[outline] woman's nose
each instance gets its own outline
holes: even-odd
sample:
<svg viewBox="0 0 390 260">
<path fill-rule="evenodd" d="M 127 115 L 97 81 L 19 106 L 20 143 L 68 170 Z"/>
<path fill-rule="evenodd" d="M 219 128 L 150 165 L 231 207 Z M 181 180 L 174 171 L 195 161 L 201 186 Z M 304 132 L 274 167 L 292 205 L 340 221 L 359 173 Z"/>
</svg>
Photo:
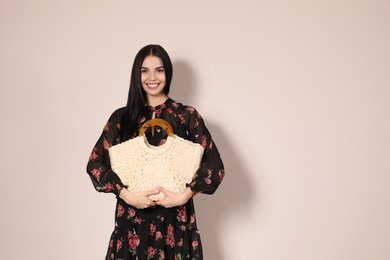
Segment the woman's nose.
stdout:
<svg viewBox="0 0 390 260">
<path fill-rule="evenodd" d="M 150 74 L 150 80 L 155 80 L 156 76 L 155 78 L 155 74 L 156 73 L 152 72 Z"/>
</svg>

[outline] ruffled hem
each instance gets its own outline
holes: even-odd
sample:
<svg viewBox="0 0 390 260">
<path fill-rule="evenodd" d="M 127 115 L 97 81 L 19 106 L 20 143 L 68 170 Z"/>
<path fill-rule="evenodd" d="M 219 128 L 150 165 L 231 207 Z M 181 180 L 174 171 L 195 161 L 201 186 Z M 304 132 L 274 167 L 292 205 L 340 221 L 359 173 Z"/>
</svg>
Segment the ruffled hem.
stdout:
<svg viewBox="0 0 390 260">
<path fill-rule="evenodd" d="M 107 253 L 106 260 L 111 260 L 115 259 L 128 260 L 136 259 L 140 260 L 145 259 L 194 259 L 198 260 L 202 259 L 202 249 L 200 235 L 196 227 L 195 214 L 191 215 L 192 211 L 192 200 L 182 207 L 167 209 L 159 206 L 143 210 L 139 210 L 118 200 L 116 222 L 116 227 L 111 236 Z"/>
</svg>

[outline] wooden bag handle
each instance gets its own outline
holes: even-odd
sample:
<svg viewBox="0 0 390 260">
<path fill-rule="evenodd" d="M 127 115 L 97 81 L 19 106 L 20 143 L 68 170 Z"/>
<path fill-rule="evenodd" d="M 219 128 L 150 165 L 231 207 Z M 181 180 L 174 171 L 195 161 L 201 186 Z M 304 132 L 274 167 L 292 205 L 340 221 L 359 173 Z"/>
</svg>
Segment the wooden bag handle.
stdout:
<svg viewBox="0 0 390 260">
<path fill-rule="evenodd" d="M 139 136 L 143 136 L 147 129 L 152 126 L 158 126 L 167 131 L 168 135 L 168 136 L 172 137 L 173 135 L 173 130 L 170 124 L 166 121 L 162 119 L 158 118 L 154 118 L 147 121 L 142 127 L 139 133 Z"/>
</svg>

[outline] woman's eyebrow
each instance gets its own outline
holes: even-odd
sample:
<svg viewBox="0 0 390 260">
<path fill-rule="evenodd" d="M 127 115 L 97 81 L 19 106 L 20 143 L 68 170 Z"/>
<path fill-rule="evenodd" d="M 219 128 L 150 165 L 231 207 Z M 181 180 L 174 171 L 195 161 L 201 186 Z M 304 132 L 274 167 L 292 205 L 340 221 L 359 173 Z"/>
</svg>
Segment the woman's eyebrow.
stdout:
<svg viewBox="0 0 390 260">
<path fill-rule="evenodd" d="M 164 66 L 160 66 L 155 69 L 165 68 L 164 67 Z M 150 69 L 146 67 L 145 67 L 141 67 L 141 69 Z"/>
</svg>

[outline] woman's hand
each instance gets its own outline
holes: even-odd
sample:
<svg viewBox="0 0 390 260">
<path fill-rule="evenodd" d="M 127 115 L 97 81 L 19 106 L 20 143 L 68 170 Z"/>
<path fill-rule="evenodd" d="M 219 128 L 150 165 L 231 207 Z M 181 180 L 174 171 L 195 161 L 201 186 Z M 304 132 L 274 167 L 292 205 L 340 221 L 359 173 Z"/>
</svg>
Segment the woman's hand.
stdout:
<svg viewBox="0 0 390 260">
<path fill-rule="evenodd" d="M 166 208 L 170 208 L 184 205 L 191 198 L 193 194 L 192 190 L 188 187 L 186 189 L 182 194 L 178 194 L 167 190 L 161 186 L 157 186 L 156 188 L 165 195 L 164 199 L 157 201 L 156 204 L 162 206 Z"/>
<path fill-rule="evenodd" d="M 132 192 L 128 191 L 125 187 L 120 192 L 119 197 L 125 201 L 126 203 L 135 207 L 138 209 L 143 209 L 156 206 L 156 203 L 148 198 L 148 196 L 158 194 L 159 190 L 148 191 L 138 192 Z"/>
</svg>

